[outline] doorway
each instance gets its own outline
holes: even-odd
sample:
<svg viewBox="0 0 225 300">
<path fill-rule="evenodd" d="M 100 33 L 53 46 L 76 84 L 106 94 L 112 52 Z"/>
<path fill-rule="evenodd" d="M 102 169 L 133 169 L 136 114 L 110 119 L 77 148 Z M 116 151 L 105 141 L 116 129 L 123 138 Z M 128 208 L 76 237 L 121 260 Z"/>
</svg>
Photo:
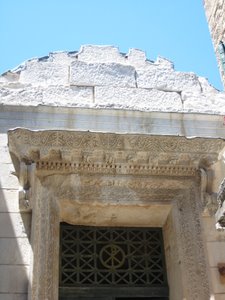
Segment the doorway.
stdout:
<svg viewBox="0 0 225 300">
<path fill-rule="evenodd" d="M 71 299 L 80 300 L 121 300 L 125 299 L 134 300 L 164 300 L 168 299 L 168 288 L 166 272 L 164 252 L 162 230 L 158 228 L 95 227 L 71 225 L 65 223 L 61 223 L 60 234 L 60 275 L 59 290 L 60 300 L 67 300 Z"/>
</svg>

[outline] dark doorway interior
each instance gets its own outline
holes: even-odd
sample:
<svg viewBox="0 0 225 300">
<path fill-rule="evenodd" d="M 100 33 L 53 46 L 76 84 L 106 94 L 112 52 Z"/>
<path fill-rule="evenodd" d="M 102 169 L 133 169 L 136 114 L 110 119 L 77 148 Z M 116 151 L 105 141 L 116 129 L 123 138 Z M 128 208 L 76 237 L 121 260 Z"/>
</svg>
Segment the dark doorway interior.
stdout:
<svg viewBox="0 0 225 300">
<path fill-rule="evenodd" d="M 136 228 L 114 227 L 100 227 L 78 226 L 62 223 L 60 234 L 60 275 L 59 290 L 60 300 L 74 299 L 75 300 L 144 300 L 168 300 L 168 289 L 166 272 L 162 231 L 160 228 Z"/>
</svg>

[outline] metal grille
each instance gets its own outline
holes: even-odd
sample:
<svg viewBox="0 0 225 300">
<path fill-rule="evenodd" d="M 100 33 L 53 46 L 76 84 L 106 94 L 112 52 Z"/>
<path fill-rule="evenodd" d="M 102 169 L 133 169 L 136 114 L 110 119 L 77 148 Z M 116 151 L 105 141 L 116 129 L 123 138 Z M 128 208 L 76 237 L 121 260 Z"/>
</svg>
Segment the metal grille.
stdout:
<svg viewBox="0 0 225 300">
<path fill-rule="evenodd" d="M 60 265 L 61 269 L 60 276 L 60 287 L 111 287 L 115 286 L 138 287 L 162 287 L 167 285 L 164 257 L 162 234 L 161 229 L 157 228 L 114 228 L 74 226 L 63 223 L 61 225 L 61 252 Z"/>
</svg>

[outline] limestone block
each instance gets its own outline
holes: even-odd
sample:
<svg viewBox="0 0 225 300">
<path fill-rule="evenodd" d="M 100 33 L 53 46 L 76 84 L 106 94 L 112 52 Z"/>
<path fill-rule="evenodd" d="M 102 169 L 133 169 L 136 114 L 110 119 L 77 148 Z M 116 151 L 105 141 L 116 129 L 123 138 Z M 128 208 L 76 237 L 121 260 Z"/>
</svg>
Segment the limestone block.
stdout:
<svg viewBox="0 0 225 300">
<path fill-rule="evenodd" d="M 135 69 L 131 66 L 126 66 L 121 64 L 113 63 L 101 63 L 103 64 L 95 63 L 87 63 L 79 61 L 75 61 L 71 63 L 71 84 L 81 86 L 105 86 L 105 85 L 109 86 L 131 87 L 135 87 Z"/>
<path fill-rule="evenodd" d="M 18 180 L 16 176 L 12 174 L 14 172 L 14 168 L 12 164 L 10 164 L 0 163 L 0 186 L 1 188 L 12 189 L 17 189 L 19 185 L 18 184 Z"/>
<path fill-rule="evenodd" d="M 25 293 L 11 294 L 7 293 L 7 294 L 5 293 L 1 294 L 0 292 L 0 300 L 27 300 L 27 294 Z"/>
<path fill-rule="evenodd" d="M 95 87 L 95 104 L 100 107 L 109 107 L 125 109 L 131 109 L 147 111 L 178 111 L 182 109 L 182 105 L 180 97 L 178 93 L 172 92 L 165 92 L 153 89 L 151 90 L 136 88 L 125 88 L 103 87 Z"/>
<path fill-rule="evenodd" d="M 223 93 L 198 93 L 186 92 L 182 92 L 183 108 L 185 112 L 197 112 L 202 113 L 221 114 L 225 115 L 225 94 Z"/>
<path fill-rule="evenodd" d="M 0 293 L 27 293 L 28 283 L 28 276 L 29 268 L 26 266 L 16 266 L 4 265 L 0 265 L 0 279 L 1 277 L 0 284 Z"/>
<path fill-rule="evenodd" d="M 137 49 L 131 48 L 133 49 L 129 49 L 129 51 L 127 55 L 128 59 L 128 63 L 132 65 L 133 66 L 144 66 L 146 62 L 146 56 L 145 52 L 138 49 Z"/>
<path fill-rule="evenodd" d="M 208 255 L 209 261 L 209 265 L 212 267 L 217 267 L 217 264 L 220 263 L 224 263 L 225 261 L 225 241 L 221 242 L 208 242 L 207 245 Z"/>
<path fill-rule="evenodd" d="M 85 45 L 81 47 L 80 51 L 75 55 L 77 56 L 79 61 L 82 61 L 88 63 L 112 63 L 112 62 L 125 64 L 125 57 L 121 55 L 118 48 L 113 46 L 106 46 L 100 45 L 102 46 L 94 45 Z"/>
<path fill-rule="evenodd" d="M 156 66 L 158 64 L 159 67 L 164 69 L 168 69 L 169 71 L 173 71 L 174 69 L 174 64 L 169 60 L 163 57 L 159 56 L 158 56 L 156 61 L 155 62 Z"/>
<path fill-rule="evenodd" d="M 219 91 L 213 87 L 208 81 L 206 78 L 202 77 L 198 77 L 198 79 L 200 83 L 202 90 L 203 93 L 216 93 Z"/>
<path fill-rule="evenodd" d="M 64 84 L 64 85 L 68 84 L 68 80 L 69 66 L 66 64 L 62 64 L 54 62 L 44 61 L 40 61 L 36 59 L 28 61 L 27 60 L 24 70 L 21 71 L 20 78 L 20 82 L 22 83 L 31 84 L 36 86 L 43 85 L 60 85 Z"/>
<path fill-rule="evenodd" d="M 13 88 L 7 87 L 0 88 L 0 104 L 17 105 L 35 105 L 42 104 L 43 95 L 43 91 L 40 87 L 36 87 L 26 86 L 21 85 L 21 86 L 17 88 Z"/>
<path fill-rule="evenodd" d="M 70 65 L 70 64 L 72 60 L 72 59 L 68 54 L 68 52 L 64 51 L 58 51 L 56 52 L 50 52 L 49 55 L 48 61 L 53 61 L 55 63 Z"/>
<path fill-rule="evenodd" d="M 137 86 L 140 88 L 154 88 L 166 91 L 177 91 L 179 92 L 185 90 L 200 91 L 201 89 L 198 79 L 196 75 L 192 73 L 177 72 L 165 69 L 164 67 L 158 67 L 156 64 L 150 63 L 143 68 L 136 68 L 137 74 Z"/>
<path fill-rule="evenodd" d="M 19 237 L 26 237 L 30 235 L 30 231 L 31 215 L 28 213 L 0 213 L 0 237 L 5 238 L 10 237 L 8 238 Z"/>
<path fill-rule="evenodd" d="M 43 95 L 43 104 L 49 105 L 66 106 L 75 106 L 77 105 L 82 106 L 86 106 L 93 103 L 93 88 L 91 87 L 84 87 L 72 86 L 68 87 L 60 86 L 51 86 L 44 90 Z"/>
<path fill-rule="evenodd" d="M 10 71 L 8 71 L 4 73 L 0 76 L 0 83 L 5 83 L 14 82 L 19 80 L 19 75 L 20 77 L 19 73 L 14 72 Z"/>
<path fill-rule="evenodd" d="M 212 285 L 212 289 L 214 293 L 225 293 L 225 284 L 221 283 L 220 279 L 220 275 L 218 271 L 218 270 L 217 266 L 216 268 L 210 268 L 210 272 Z"/>
<path fill-rule="evenodd" d="M 26 264 L 24 265 L 29 265 L 30 261 L 30 257 L 31 249 L 29 242 L 27 238 L 0 238 L 0 265 L 3 264 L 14 265 L 18 264 L 21 265 Z"/>
<path fill-rule="evenodd" d="M 0 212 L 19 212 L 19 201 L 18 190 L 14 190 L 0 189 Z"/>
</svg>

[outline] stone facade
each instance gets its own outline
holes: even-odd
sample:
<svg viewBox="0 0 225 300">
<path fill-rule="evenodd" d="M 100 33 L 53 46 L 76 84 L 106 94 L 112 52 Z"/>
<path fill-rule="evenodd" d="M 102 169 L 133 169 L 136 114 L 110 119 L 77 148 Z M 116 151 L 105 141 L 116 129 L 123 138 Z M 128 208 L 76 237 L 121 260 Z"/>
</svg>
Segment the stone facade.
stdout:
<svg viewBox="0 0 225 300">
<path fill-rule="evenodd" d="M 170 300 L 223 299 L 225 295 L 224 279 L 217 265 L 225 263 L 224 250 L 225 234 L 223 230 L 223 193 L 225 133 L 224 128 L 225 95 L 212 87 L 206 80 L 194 74 L 175 71 L 172 63 L 160 57 L 154 62 L 147 60 L 143 51 L 132 49 L 126 55 L 120 54 L 117 48 L 108 46 L 83 46 L 79 52 L 66 52 L 52 53 L 47 57 L 29 60 L 14 70 L 7 72 L 0 77 L 0 136 L 1 140 L 0 173 L 1 194 L 0 211 L 0 276 L 0 300 L 17 299 L 58 300 L 59 257 L 59 222 L 66 222 L 76 225 L 158 227 L 163 228 L 167 273 L 170 292 Z M 217 210 L 217 218 L 217 232 L 215 214 Z"/>
<path fill-rule="evenodd" d="M 213 44 L 217 59 L 221 75 L 222 80 L 225 87 L 225 12 L 225 1 L 223 0 L 204 0 L 204 6 L 208 23 L 212 39 Z"/>
</svg>

